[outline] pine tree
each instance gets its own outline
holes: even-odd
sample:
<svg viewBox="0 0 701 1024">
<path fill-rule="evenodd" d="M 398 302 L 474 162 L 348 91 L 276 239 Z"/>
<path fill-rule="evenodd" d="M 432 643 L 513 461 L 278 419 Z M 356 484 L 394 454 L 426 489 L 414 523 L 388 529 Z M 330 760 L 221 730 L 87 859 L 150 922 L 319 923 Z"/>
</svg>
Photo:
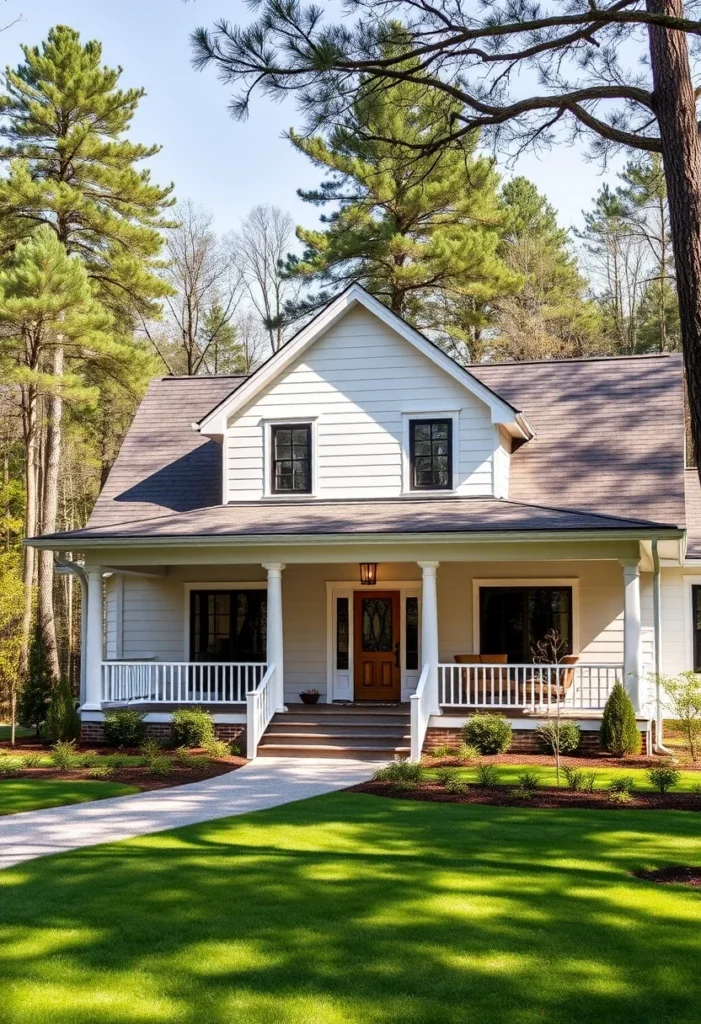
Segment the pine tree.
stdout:
<svg viewBox="0 0 701 1024">
<path fill-rule="evenodd" d="M 9 252 L 40 225 L 50 226 L 70 255 L 75 255 L 84 263 L 97 299 L 113 314 L 115 329 L 129 335 L 137 322 L 160 311 L 158 300 L 170 290 L 158 272 L 165 210 L 172 204 L 172 186 L 162 188 L 150 182 L 149 172 L 136 166 L 158 151 L 158 147 L 131 143 L 124 137 L 144 93 L 142 89 L 118 90 L 120 70 L 101 66 L 102 47 L 97 41 L 81 44 L 78 32 L 61 25 L 52 28 L 41 47 L 22 46 L 24 61 L 16 70 L 5 69 L 5 94 L 0 96 L 0 158 L 7 163 L 7 173 L 0 178 L 0 254 Z M 57 385 L 45 400 L 42 504 L 38 518 L 43 533 L 57 529 L 58 477 L 60 466 L 64 385 Z M 38 607 L 48 648 L 56 649 L 53 607 L 53 561 L 51 551 L 39 552 Z M 42 369 L 59 379 L 64 373 L 64 353 L 57 330 L 52 365 Z M 26 555 L 25 576 L 33 572 L 33 554 Z"/>
<path fill-rule="evenodd" d="M 395 312 L 421 329 L 455 337 L 470 346 L 473 336 L 485 323 L 485 305 L 496 295 L 517 287 L 520 279 L 505 266 L 498 252 L 505 216 L 498 194 L 498 177 L 490 160 L 477 154 L 477 134 L 466 135 L 458 149 L 420 156 L 410 147 L 420 139 L 426 142 L 453 114 L 453 104 L 429 90 L 404 83 L 361 91 L 346 121 L 331 132 L 328 140 L 318 136 L 309 138 L 289 133 L 294 146 L 328 174 L 318 190 L 298 192 L 303 200 L 318 206 L 335 205 L 334 212 L 322 216 L 323 230 L 296 229 L 306 248 L 300 260 L 290 260 L 291 273 L 323 289 L 305 303 L 298 303 L 292 311 L 298 314 L 320 306 L 332 294 L 356 279 Z"/>
<path fill-rule="evenodd" d="M 20 723 L 26 727 L 34 727 L 37 735 L 46 718 L 54 680 L 52 670 L 48 663 L 42 640 L 41 631 L 36 623 L 29 651 L 29 663 L 26 683 L 21 693 L 18 705 L 18 718 Z"/>
<path fill-rule="evenodd" d="M 523 285 L 515 294 L 498 296 L 494 303 L 494 322 L 499 332 L 495 347 L 498 358 L 533 359 L 586 355 L 596 351 L 599 344 L 600 319 L 598 308 L 586 295 L 586 285 L 571 251 L 567 232 L 558 225 L 555 210 L 526 178 L 518 177 L 504 185 L 503 195 L 510 220 L 500 250 L 507 267 L 522 277 Z"/>
<path fill-rule="evenodd" d="M 608 698 L 603 712 L 600 730 L 600 739 L 603 747 L 618 757 L 639 754 L 641 749 L 641 735 L 637 725 L 634 709 L 629 696 L 620 681 L 616 681 Z"/>
</svg>

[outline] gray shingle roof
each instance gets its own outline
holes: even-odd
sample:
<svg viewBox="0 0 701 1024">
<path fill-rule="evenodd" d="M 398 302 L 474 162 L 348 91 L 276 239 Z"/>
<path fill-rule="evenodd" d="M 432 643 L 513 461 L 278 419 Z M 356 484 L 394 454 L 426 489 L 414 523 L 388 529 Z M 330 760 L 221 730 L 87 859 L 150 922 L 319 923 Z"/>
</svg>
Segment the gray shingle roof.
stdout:
<svg viewBox="0 0 701 1024">
<path fill-rule="evenodd" d="M 527 416 L 538 435 L 515 452 L 511 464 L 510 501 L 459 499 L 422 502 L 305 503 L 294 508 L 272 504 L 218 506 L 221 499 L 221 449 L 217 443 L 201 436 L 191 426 L 238 387 L 245 377 L 160 378 L 151 383 L 88 524 L 88 532 L 140 536 L 147 520 L 153 520 L 153 537 L 170 528 L 178 537 L 192 531 L 239 533 L 282 532 L 361 531 L 358 508 L 365 508 L 382 530 L 585 529 L 617 525 L 605 516 L 620 519 L 619 528 L 640 521 L 684 525 L 684 442 L 681 358 L 675 355 L 650 357 L 470 366 L 473 374 Z M 701 550 L 701 498 L 699 494 L 699 545 Z"/>
<path fill-rule="evenodd" d="M 456 532 L 477 533 L 508 531 L 549 531 L 638 529 L 655 525 L 639 521 L 549 508 L 491 498 L 441 498 L 424 499 L 308 501 L 291 503 L 275 501 L 234 503 L 147 519 L 127 524 L 105 524 L 62 536 L 66 539 L 119 537 L 176 538 L 190 537 L 345 534 L 448 533 Z"/>
</svg>

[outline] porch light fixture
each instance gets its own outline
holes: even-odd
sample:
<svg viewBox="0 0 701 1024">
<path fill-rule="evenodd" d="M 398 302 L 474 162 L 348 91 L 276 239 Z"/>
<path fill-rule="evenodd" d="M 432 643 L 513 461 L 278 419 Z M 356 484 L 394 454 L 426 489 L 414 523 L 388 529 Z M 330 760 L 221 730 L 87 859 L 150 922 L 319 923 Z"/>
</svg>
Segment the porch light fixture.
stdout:
<svg viewBox="0 0 701 1024">
<path fill-rule="evenodd" d="M 376 584 L 377 574 L 377 563 L 360 563 L 360 581 L 362 585 L 367 585 L 372 586 Z"/>
</svg>

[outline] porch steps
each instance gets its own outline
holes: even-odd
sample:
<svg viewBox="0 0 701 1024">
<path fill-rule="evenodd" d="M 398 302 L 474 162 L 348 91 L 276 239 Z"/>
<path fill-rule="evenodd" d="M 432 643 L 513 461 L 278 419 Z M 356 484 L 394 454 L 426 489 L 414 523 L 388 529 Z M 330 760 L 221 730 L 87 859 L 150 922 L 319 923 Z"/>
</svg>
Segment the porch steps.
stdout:
<svg viewBox="0 0 701 1024">
<path fill-rule="evenodd" d="M 408 756 L 410 752 L 410 715 L 406 705 L 320 705 L 288 704 L 288 711 L 274 716 L 258 747 L 258 755 L 262 757 L 327 757 L 382 760 Z"/>
</svg>

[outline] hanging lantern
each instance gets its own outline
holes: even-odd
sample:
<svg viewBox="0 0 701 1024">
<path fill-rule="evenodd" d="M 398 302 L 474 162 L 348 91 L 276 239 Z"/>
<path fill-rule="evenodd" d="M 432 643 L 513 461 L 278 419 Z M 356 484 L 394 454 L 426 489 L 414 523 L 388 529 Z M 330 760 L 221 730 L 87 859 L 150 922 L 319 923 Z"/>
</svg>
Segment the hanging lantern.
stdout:
<svg viewBox="0 0 701 1024">
<path fill-rule="evenodd" d="M 372 586 L 376 584 L 377 574 L 377 563 L 360 563 L 360 581 L 362 585 Z"/>
</svg>

